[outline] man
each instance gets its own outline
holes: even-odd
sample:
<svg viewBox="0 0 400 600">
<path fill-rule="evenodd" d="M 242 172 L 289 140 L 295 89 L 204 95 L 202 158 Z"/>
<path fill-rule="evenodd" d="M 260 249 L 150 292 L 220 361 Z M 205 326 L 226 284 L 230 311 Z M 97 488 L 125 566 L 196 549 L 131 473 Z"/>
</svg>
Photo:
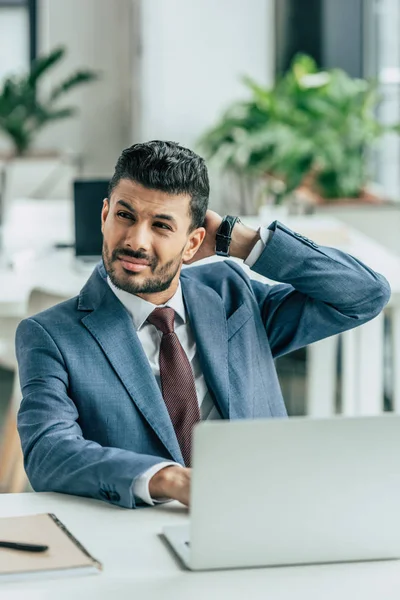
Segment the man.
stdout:
<svg viewBox="0 0 400 600">
<path fill-rule="evenodd" d="M 175 498 L 188 506 L 190 491 L 190 436 L 193 425 L 200 419 L 231 419 L 285 417 L 286 412 L 274 364 L 276 357 L 326 337 L 353 328 L 375 317 L 387 303 L 390 293 L 386 279 L 347 254 L 314 243 L 277 222 L 256 231 L 231 218 L 223 221 L 217 213 L 207 210 L 209 191 L 207 170 L 202 158 L 172 142 L 155 141 L 125 149 L 118 161 L 102 210 L 103 258 L 78 296 L 21 322 L 17 332 L 16 345 L 23 399 L 18 420 L 27 474 L 35 491 L 55 491 L 93 497 L 129 508 Z M 183 265 L 215 254 L 216 243 L 221 253 L 242 259 L 256 272 L 281 283 L 271 286 L 249 279 L 237 262 L 223 260 L 182 269 Z"/>
</svg>

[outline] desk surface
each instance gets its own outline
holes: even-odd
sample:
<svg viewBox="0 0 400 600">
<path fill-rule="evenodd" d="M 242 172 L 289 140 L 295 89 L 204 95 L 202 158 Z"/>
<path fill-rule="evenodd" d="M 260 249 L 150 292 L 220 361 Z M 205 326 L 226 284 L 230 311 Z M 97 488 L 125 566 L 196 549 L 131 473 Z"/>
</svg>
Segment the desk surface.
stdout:
<svg viewBox="0 0 400 600">
<path fill-rule="evenodd" d="M 13 203 L 4 232 L 4 244 L 8 255 L 14 259 L 16 266 L 12 269 L 1 268 L 1 253 L 0 257 L 0 316 L 13 316 L 21 318 L 26 314 L 28 296 L 32 287 L 39 286 L 49 291 L 72 297 L 80 291 L 90 274 L 87 270 L 79 273 L 74 262 L 72 250 L 54 250 L 53 245 L 58 242 L 70 243 L 74 240 L 73 227 L 73 201 L 63 200 L 20 200 Z M 400 258 L 373 240 L 363 234 L 333 218 L 314 215 L 305 217 L 291 217 L 285 220 L 285 224 L 322 245 L 332 245 L 358 258 L 386 277 L 392 288 L 391 303 L 400 305 Z M 243 222 L 256 228 L 261 224 L 261 217 L 242 217 Z M 253 272 L 252 277 L 259 278 Z"/>
<path fill-rule="evenodd" d="M 182 568 L 159 536 L 164 525 L 188 522 L 188 514 L 185 508 L 177 503 L 142 509 L 130 510 L 109 505 L 100 501 L 52 493 L 0 495 L 0 516 L 13 516 L 43 512 L 54 512 L 87 548 L 91 553 L 103 563 L 104 570 L 101 574 L 76 578 L 0 583 L 0 599 L 5 600 L 30 600 L 67 599 L 126 600 L 134 598 L 157 600 L 226 600 L 247 599 L 252 600 L 353 600 L 359 598 L 365 600 L 397 600 L 400 596 L 400 561 L 391 561 L 271 568 L 264 568 L 192 573 Z"/>
</svg>

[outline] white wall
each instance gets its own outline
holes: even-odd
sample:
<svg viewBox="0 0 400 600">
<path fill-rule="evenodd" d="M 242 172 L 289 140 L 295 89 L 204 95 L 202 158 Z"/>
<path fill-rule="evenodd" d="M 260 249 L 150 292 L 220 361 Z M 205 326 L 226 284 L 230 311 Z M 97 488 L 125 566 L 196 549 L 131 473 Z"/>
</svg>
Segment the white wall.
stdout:
<svg viewBox="0 0 400 600">
<path fill-rule="evenodd" d="M 56 82 L 76 69 L 86 67 L 101 71 L 102 80 L 70 93 L 60 104 L 75 105 L 79 108 L 79 116 L 50 126 L 41 135 L 37 145 L 42 148 L 68 148 L 83 153 L 85 174 L 92 176 L 109 176 L 122 149 L 131 142 L 132 35 L 132 4 L 130 0 L 39 0 L 39 37 L 40 51 L 45 52 L 61 44 L 68 48 L 68 54 L 62 65 L 55 68 L 52 83 Z"/>
<path fill-rule="evenodd" d="M 375 61 L 378 65 L 378 72 L 373 74 L 380 81 L 380 93 L 382 97 L 382 101 L 379 107 L 379 117 L 384 124 L 391 125 L 399 122 L 400 82 L 400 47 L 398 37 L 400 22 L 400 5 L 398 0 L 382 0 L 375 12 L 377 35 L 377 41 Z M 400 149 L 400 140 L 398 135 L 388 133 L 381 142 L 378 163 L 378 180 L 383 186 L 388 197 L 400 202 L 400 176 L 399 171 Z"/>
<path fill-rule="evenodd" d="M 25 72 L 29 64 L 28 31 L 29 27 L 27 10 L 20 7 L 0 7 L 0 87 L 1 87 L 5 77 L 15 73 L 21 73 Z M 10 143 L 5 135 L 1 133 L 0 138 L 0 152 L 9 150 Z"/>
<path fill-rule="evenodd" d="M 223 110 L 234 100 L 246 96 L 246 91 L 240 80 L 240 76 L 246 74 L 265 84 L 273 82 L 273 0 L 143 0 L 141 10 L 142 47 L 141 92 L 142 123 L 138 135 L 142 140 L 155 139 L 170 139 L 191 147 L 204 130 L 212 125 Z"/>
<path fill-rule="evenodd" d="M 16 72 L 23 72 L 27 68 L 29 63 L 28 32 L 28 11 L 22 7 L 0 7 L 0 86 L 4 77 Z"/>
</svg>

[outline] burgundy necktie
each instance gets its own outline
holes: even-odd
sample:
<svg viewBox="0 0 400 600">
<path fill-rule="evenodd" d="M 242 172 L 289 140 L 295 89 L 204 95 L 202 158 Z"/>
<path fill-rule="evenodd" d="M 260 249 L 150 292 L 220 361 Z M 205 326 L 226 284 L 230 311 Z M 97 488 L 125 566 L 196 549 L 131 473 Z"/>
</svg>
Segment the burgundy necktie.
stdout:
<svg viewBox="0 0 400 600">
<path fill-rule="evenodd" d="M 158 328 L 163 334 L 161 341 L 159 359 L 162 394 L 175 431 L 186 467 L 190 465 L 192 427 L 200 420 L 200 414 L 193 372 L 186 354 L 174 330 L 175 310 L 169 307 L 162 307 L 154 310 L 149 316 L 147 320 Z"/>
</svg>

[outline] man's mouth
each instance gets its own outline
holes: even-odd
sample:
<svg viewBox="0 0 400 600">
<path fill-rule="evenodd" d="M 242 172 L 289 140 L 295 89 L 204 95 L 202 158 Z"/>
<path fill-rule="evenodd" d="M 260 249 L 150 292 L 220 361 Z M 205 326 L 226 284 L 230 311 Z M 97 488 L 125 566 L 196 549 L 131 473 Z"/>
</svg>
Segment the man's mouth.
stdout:
<svg viewBox="0 0 400 600">
<path fill-rule="evenodd" d="M 138 259 L 125 256 L 118 257 L 119 261 L 120 260 L 123 267 L 125 269 L 132 272 L 140 272 L 149 266 L 148 260 L 142 259 Z"/>
</svg>

